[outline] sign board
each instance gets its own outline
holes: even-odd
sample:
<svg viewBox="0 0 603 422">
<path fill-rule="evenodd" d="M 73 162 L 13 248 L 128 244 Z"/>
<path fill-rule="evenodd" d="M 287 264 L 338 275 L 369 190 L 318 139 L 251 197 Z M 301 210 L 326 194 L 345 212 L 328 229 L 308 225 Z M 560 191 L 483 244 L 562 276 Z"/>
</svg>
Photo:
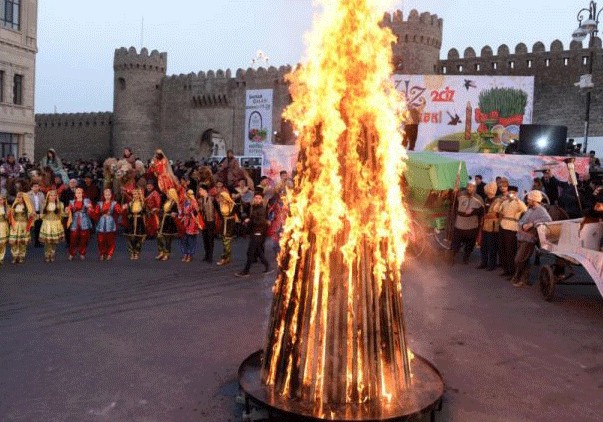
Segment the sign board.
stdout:
<svg viewBox="0 0 603 422">
<path fill-rule="evenodd" d="M 418 125 L 418 132 L 413 150 L 437 150 L 438 141 L 458 142 L 459 150 L 463 152 L 479 152 L 485 141 L 491 142 L 493 146 L 502 148 L 512 139 L 518 139 L 520 125 L 532 123 L 534 96 L 534 76 L 504 76 L 440 75 L 394 75 L 392 78 L 397 90 L 402 93 L 405 98 L 408 109 L 406 123 Z M 409 127 L 408 134 L 412 133 L 413 128 Z"/>
<path fill-rule="evenodd" d="M 261 156 L 264 145 L 272 143 L 272 125 L 273 89 L 262 89 L 260 90 L 246 90 L 246 97 L 245 132 L 245 156 Z"/>
</svg>

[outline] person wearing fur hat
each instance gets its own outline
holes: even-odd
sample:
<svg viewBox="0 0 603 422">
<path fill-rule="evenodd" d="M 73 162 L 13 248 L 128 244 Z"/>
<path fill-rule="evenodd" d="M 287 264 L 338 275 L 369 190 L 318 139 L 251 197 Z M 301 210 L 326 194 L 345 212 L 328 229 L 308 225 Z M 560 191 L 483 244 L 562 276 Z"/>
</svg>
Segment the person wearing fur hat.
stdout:
<svg viewBox="0 0 603 422">
<path fill-rule="evenodd" d="M 176 220 L 179 210 L 178 206 L 179 202 L 177 191 L 173 188 L 168 190 L 167 197 L 160 210 L 160 221 L 157 234 L 158 255 L 154 259 L 166 262 L 170 257 L 173 238 L 178 236 L 178 226 Z"/>
<path fill-rule="evenodd" d="M 64 206 L 60 201 L 56 190 L 50 190 L 47 194 L 42 211 L 41 224 L 39 239 L 44 246 L 44 254 L 46 263 L 55 261 L 56 249 L 58 245 L 66 239 L 62 222 L 62 217 L 64 213 Z"/>
<path fill-rule="evenodd" d="M 230 195 L 227 191 L 222 191 L 218 196 L 218 202 L 219 210 L 222 220 L 222 228 L 221 235 L 223 243 L 223 252 L 221 258 L 217 264 L 221 266 L 229 264 L 231 260 L 231 255 L 232 241 L 235 232 L 236 220 L 235 204 Z"/>
<path fill-rule="evenodd" d="M 9 213 L 9 220 L 10 224 L 9 235 L 9 244 L 11 245 L 12 263 L 23 263 L 27 252 L 27 246 L 30 240 L 30 229 L 33 223 L 35 212 L 27 194 L 22 192 L 18 192 Z"/>
<path fill-rule="evenodd" d="M 97 205 L 94 211 L 94 218 L 96 221 L 97 242 L 101 261 L 106 260 L 111 260 L 115 250 L 116 244 L 117 227 L 118 215 L 122 213 L 121 205 L 114 200 L 111 188 L 107 188 L 103 190 L 103 196 Z"/>
<path fill-rule="evenodd" d="M 526 205 L 517 195 L 518 190 L 517 186 L 508 186 L 508 191 L 501 205 L 500 238 L 499 252 L 501 262 L 504 272 L 500 274 L 504 277 L 511 277 L 515 272 L 514 258 L 517 252 L 517 241 L 518 221 L 521 216 L 527 209 Z"/>
<path fill-rule="evenodd" d="M 451 246 L 449 253 L 449 264 L 453 266 L 456 253 L 464 246 L 463 263 L 467 264 L 471 253 L 475 246 L 480 224 L 481 218 L 484 212 L 484 205 L 482 199 L 475 193 L 476 187 L 474 182 L 470 181 L 467 185 L 466 190 L 461 193 L 453 206 L 456 211 L 456 216 L 454 224 Z"/>
<path fill-rule="evenodd" d="M 247 259 L 244 269 L 240 272 L 234 275 L 238 277 L 244 277 L 248 276 L 253 261 L 257 258 L 265 267 L 264 273 L 270 272 L 270 266 L 264 255 L 264 243 L 268 226 L 266 205 L 265 206 L 261 192 L 256 192 L 252 200 L 249 218 L 245 219 L 245 224 L 249 224 L 250 236 L 247 251 Z"/>
<path fill-rule="evenodd" d="M 482 237 L 480 250 L 481 254 L 481 264 L 476 268 L 490 271 L 495 270 L 498 256 L 500 217 L 501 206 L 503 200 L 501 196 L 496 196 L 497 189 L 497 185 L 494 181 L 485 185 L 484 189 L 485 199 L 485 205 L 484 203 L 485 212 L 482 224 Z"/>
<path fill-rule="evenodd" d="M 514 259 L 515 267 L 515 272 L 511 280 L 514 287 L 521 287 L 529 285 L 530 258 L 534 250 L 538 237 L 536 230 L 536 225 L 551 221 L 551 217 L 547 211 L 541 204 L 543 197 L 542 191 L 532 190 L 527 194 L 528 205 L 528 209 L 518 221 L 518 228 L 517 237 L 518 245 L 517 252 Z"/>
<path fill-rule="evenodd" d="M 3 264 L 6 252 L 6 247 L 8 243 L 9 237 L 9 219 L 8 221 L 9 210 L 6 195 L 0 193 L 0 265 Z"/>
</svg>

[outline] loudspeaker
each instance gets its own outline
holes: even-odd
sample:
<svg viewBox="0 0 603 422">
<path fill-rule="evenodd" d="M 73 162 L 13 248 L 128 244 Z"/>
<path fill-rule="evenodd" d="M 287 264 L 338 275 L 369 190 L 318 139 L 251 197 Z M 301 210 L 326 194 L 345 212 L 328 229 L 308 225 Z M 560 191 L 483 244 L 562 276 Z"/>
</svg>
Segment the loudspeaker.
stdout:
<svg viewBox="0 0 603 422">
<path fill-rule="evenodd" d="M 550 155 L 563 156 L 567 155 L 567 126 L 557 125 L 529 124 L 522 124 L 520 127 L 518 150 L 522 153 L 530 155 Z"/>
<path fill-rule="evenodd" d="M 453 140 L 438 140 L 438 151 L 445 152 L 459 152 L 460 148 L 460 144 L 459 141 Z"/>
</svg>

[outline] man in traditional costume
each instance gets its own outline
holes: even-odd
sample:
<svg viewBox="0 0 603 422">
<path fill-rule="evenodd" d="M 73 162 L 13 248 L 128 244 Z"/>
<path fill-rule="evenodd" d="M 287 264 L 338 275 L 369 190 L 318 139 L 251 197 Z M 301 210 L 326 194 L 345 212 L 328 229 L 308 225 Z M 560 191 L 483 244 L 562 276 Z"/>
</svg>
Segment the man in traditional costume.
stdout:
<svg viewBox="0 0 603 422">
<path fill-rule="evenodd" d="M 517 252 L 517 240 L 518 222 L 520 217 L 527 209 L 525 203 L 517 197 L 518 188 L 515 186 L 508 186 L 508 192 L 501 205 L 500 238 L 500 247 L 499 247 L 501 263 L 503 268 L 502 277 L 512 277 L 515 272 L 514 258 Z"/>
<path fill-rule="evenodd" d="M 218 203 L 221 219 L 222 217 L 222 227 L 221 234 L 223 245 L 223 252 L 221 258 L 216 264 L 220 266 L 226 265 L 230 263 L 231 259 L 232 240 L 234 236 L 236 224 L 236 219 L 235 204 L 230 195 L 227 191 L 222 191 L 218 196 Z"/>
<path fill-rule="evenodd" d="M 480 249 L 481 255 L 481 264 L 476 268 L 491 271 L 495 270 L 497 262 L 499 246 L 500 212 L 503 198 L 496 195 L 497 185 L 494 181 L 489 183 L 484 187 L 485 201 L 485 213 L 482 225 L 482 236 Z"/>
<path fill-rule="evenodd" d="M 145 199 L 144 201 L 147 212 L 144 217 L 146 230 L 148 238 L 153 238 L 157 236 L 157 234 L 159 223 L 159 214 L 162 201 L 160 193 L 155 188 L 155 184 L 149 180 L 146 185 Z"/>
<path fill-rule="evenodd" d="M 467 264 L 475 245 L 479 229 L 481 218 L 484 212 L 484 205 L 482 199 L 475 193 L 476 189 L 475 183 L 471 181 L 467 185 L 466 190 L 459 195 L 455 204 L 456 217 L 454 225 L 451 247 L 449 254 L 449 264 L 453 266 L 456 253 L 464 246 L 463 263 Z"/>
<path fill-rule="evenodd" d="M 176 220 L 178 216 L 178 207 L 179 199 L 176 189 L 168 189 L 167 198 L 162 207 L 160 213 L 160 221 L 157 236 L 158 255 L 155 258 L 156 260 L 167 261 L 170 257 L 173 238 L 178 236 L 178 226 Z"/>
<path fill-rule="evenodd" d="M 132 200 L 124 206 L 126 229 L 124 234 L 127 238 L 127 243 L 130 260 L 138 260 L 140 255 L 141 250 L 143 243 L 146 238 L 146 232 L 143 218 L 145 210 L 143 192 L 139 189 L 134 189 Z"/>
<path fill-rule="evenodd" d="M 529 207 L 518 221 L 518 230 L 517 234 L 518 246 L 517 252 L 514 258 L 515 268 L 515 272 L 511 281 L 515 287 L 521 287 L 529 285 L 530 258 L 534 250 L 538 237 L 536 225 L 551 221 L 551 217 L 547 211 L 541 204 L 543 196 L 542 192 L 537 190 L 533 190 L 528 193 L 527 198 Z"/>
</svg>

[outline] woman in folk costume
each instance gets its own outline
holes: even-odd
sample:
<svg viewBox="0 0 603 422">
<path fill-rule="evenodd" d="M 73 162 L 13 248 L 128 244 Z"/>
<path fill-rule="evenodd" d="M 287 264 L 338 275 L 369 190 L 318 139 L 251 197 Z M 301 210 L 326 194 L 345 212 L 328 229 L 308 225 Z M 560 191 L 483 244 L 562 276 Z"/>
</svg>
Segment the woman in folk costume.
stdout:
<svg viewBox="0 0 603 422">
<path fill-rule="evenodd" d="M 68 176 L 64 168 L 61 160 L 54 149 L 50 148 L 47 152 L 47 154 L 40 162 L 40 168 L 43 169 L 49 167 L 55 175 L 60 175 L 63 181 L 66 185 L 69 181 Z"/>
<path fill-rule="evenodd" d="M 154 174 L 157 179 L 159 190 L 166 195 L 169 189 L 174 188 L 178 185 L 178 181 L 173 172 L 169 161 L 161 149 L 157 149 L 151 163 L 149 170 Z"/>
<path fill-rule="evenodd" d="M 57 245 L 65 240 L 65 235 L 62 223 L 62 217 L 64 213 L 64 205 L 59 201 L 57 190 L 51 190 L 47 192 L 44 208 L 42 211 L 42 222 L 40 230 L 40 241 L 44 246 L 44 256 L 46 262 L 53 262 L 55 259 Z"/>
<path fill-rule="evenodd" d="M 112 190 L 109 187 L 103 190 L 103 197 L 96 207 L 94 213 L 94 219 L 97 220 L 96 226 L 97 240 L 100 257 L 100 261 L 107 260 L 111 260 L 115 250 L 117 230 L 117 217 L 122 211 L 120 205 L 113 198 Z"/>
<path fill-rule="evenodd" d="M 66 211 L 68 216 L 67 225 L 70 230 L 69 234 L 70 238 L 69 245 L 69 260 L 73 260 L 76 254 L 79 253 L 80 259 L 84 260 L 87 252 L 87 248 L 90 238 L 93 225 L 91 218 L 91 213 L 94 214 L 94 208 L 91 201 L 87 198 L 84 198 L 83 188 L 77 187 L 75 190 L 75 198 L 69 202 Z"/>
<path fill-rule="evenodd" d="M 8 243 L 9 237 L 9 223 L 8 219 L 9 211 L 6 195 L 0 193 L 0 265 L 4 264 L 3 263 L 6 252 L 6 247 Z"/>
<path fill-rule="evenodd" d="M 223 252 L 221 258 L 216 265 L 225 265 L 230 263 L 231 259 L 232 240 L 234 236 L 237 220 L 235 207 L 235 203 L 227 191 L 222 191 L 218 196 L 219 213 L 222 220 L 222 227 L 221 234 L 223 245 Z"/>
<path fill-rule="evenodd" d="M 147 212 L 144 217 L 146 233 L 149 238 L 154 238 L 157 234 L 159 223 L 159 214 L 162 201 L 160 193 L 155 189 L 155 185 L 153 181 L 149 180 L 146 185 L 146 195 L 144 201 Z"/>
<path fill-rule="evenodd" d="M 11 246 L 11 251 L 13 258 L 11 263 L 23 263 L 25 259 L 28 244 L 30 240 L 30 230 L 34 220 L 35 212 L 27 194 L 22 192 L 18 192 L 14 202 L 9 212 L 9 220 L 10 224 L 9 235 L 9 243 Z"/>
<path fill-rule="evenodd" d="M 178 225 L 176 220 L 178 216 L 179 208 L 178 206 L 179 200 L 176 190 L 172 188 L 168 190 L 167 198 L 162 207 L 160 213 L 160 222 L 157 235 L 158 255 L 154 258 L 157 260 L 165 261 L 169 259 L 171 252 L 171 246 L 173 238 L 179 235 Z"/>
<path fill-rule="evenodd" d="M 125 213 L 125 219 L 126 227 L 125 234 L 127 238 L 127 243 L 130 260 L 137 260 L 139 258 L 143 243 L 146 238 L 146 234 L 144 220 L 145 207 L 143 194 L 141 189 L 135 189 L 133 192 L 133 197 L 131 201 L 123 206 L 123 213 Z"/>
<path fill-rule="evenodd" d="M 193 191 L 189 190 L 181 205 L 179 217 L 182 227 L 182 236 L 180 240 L 181 246 L 181 251 L 183 255 L 182 262 L 190 262 L 196 252 L 197 246 L 197 237 L 201 228 L 203 228 L 198 206 L 198 204 Z"/>
</svg>

